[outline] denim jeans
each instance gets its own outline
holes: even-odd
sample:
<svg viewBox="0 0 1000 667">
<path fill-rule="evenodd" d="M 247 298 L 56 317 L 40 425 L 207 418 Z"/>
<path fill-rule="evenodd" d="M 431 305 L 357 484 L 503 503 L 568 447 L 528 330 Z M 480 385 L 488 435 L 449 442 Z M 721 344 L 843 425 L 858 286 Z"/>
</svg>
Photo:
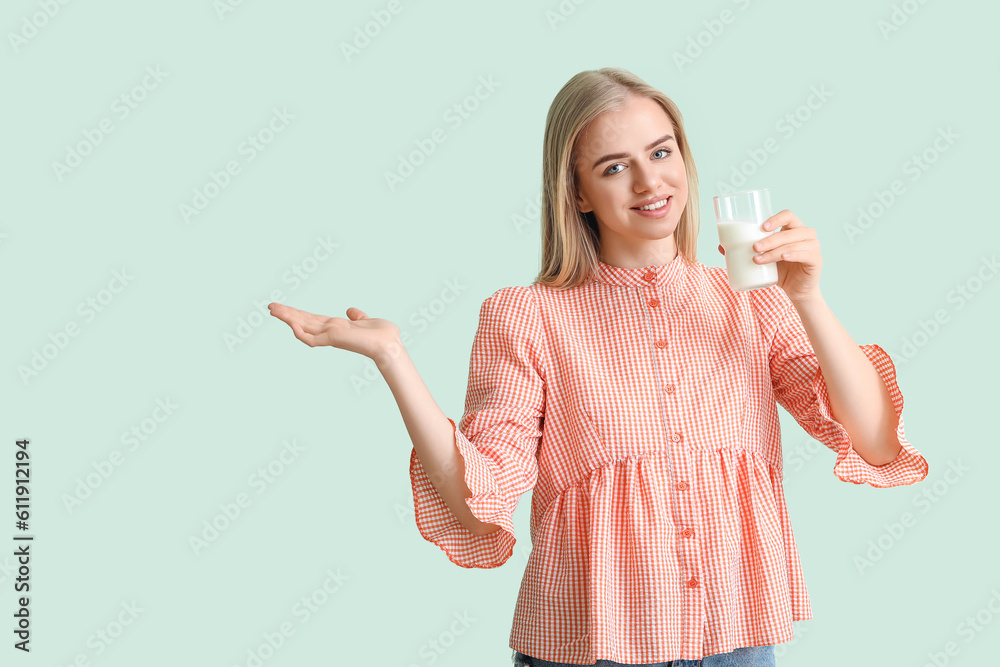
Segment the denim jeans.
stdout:
<svg viewBox="0 0 1000 667">
<path fill-rule="evenodd" d="M 691 660 L 681 659 L 664 662 L 654 663 L 633 664 L 620 663 L 602 659 L 597 661 L 593 667 L 775 667 L 774 646 L 763 646 L 738 648 L 730 652 L 711 655 L 698 660 Z M 531 657 L 514 650 L 512 655 L 514 667 L 591 667 L 568 663 L 552 662 Z"/>
</svg>

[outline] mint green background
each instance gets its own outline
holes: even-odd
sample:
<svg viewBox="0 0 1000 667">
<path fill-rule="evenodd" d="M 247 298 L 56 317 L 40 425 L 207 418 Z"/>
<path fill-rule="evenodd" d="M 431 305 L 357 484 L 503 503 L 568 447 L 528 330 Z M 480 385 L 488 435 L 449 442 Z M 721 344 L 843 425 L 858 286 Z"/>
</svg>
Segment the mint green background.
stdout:
<svg viewBox="0 0 1000 667">
<path fill-rule="evenodd" d="M 32 439 L 32 653 L 22 656 L 5 633 L 2 664 L 67 665 L 82 653 L 94 665 L 247 665 L 247 652 L 287 620 L 296 630 L 264 665 L 508 665 L 511 616 L 528 551 L 529 494 L 517 509 L 518 547 L 504 568 L 462 570 L 416 531 L 407 469 L 411 443 L 382 377 L 354 386 L 371 364 L 348 352 L 302 345 L 282 322 L 269 317 L 232 352 L 223 339 L 275 289 L 294 307 L 341 318 L 351 305 L 395 322 L 412 337 L 409 352 L 440 407 L 456 421 L 461 417 L 471 344 L 481 301 L 501 287 L 532 282 L 541 257 L 537 216 L 519 232 L 512 221 L 538 196 L 545 112 L 560 87 L 580 70 L 614 65 L 629 69 L 670 95 L 682 109 L 701 180 L 700 262 L 720 267 L 710 201 L 719 183 L 770 136 L 781 146 L 744 186 L 770 188 L 776 208 L 790 208 L 821 239 L 823 294 L 856 343 L 881 344 L 897 363 L 907 437 L 930 461 L 930 475 L 919 485 L 882 489 L 844 484 L 832 474 L 835 453 L 817 446 L 782 409 L 787 498 L 815 614 L 778 653 L 782 665 L 921 665 L 953 640 L 960 651 L 948 664 L 991 664 L 1000 646 L 1000 617 L 969 638 L 957 629 L 1000 589 L 994 471 L 1000 462 L 991 418 L 996 400 L 997 279 L 960 308 L 947 296 L 998 251 L 997 217 L 978 203 L 995 188 L 997 143 L 995 3 L 927 2 L 886 40 L 876 25 L 894 12 L 890 2 L 704 4 L 647 2 L 562 4 L 570 15 L 552 29 L 546 15 L 558 3 L 411 2 L 349 63 L 340 50 L 385 2 L 358 5 L 248 0 L 220 19 L 210 0 L 170 3 L 72 2 L 15 51 L 9 38 L 40 5 L 16 0 L 2 10 L 3 195 L 0 199 L 0 280 L 4 298 L 2 408 L 3 545 L 12 535 L 13 440 Z M 276 106 L 296 117 L 189 225 L 177 210 L 267 122 Z M 208 549 L 196 556 L 187 540 L 241 491 L 253 501 Z M 393 192 L 383 176 L 438 126 L 448 139 Z M 106 116 L 116 128 L 60 183 L 51 166 Z M 844 227 L 898 177 L 907 189 L 867 231 L 850 242 Z M 949 125 L 960 137 L 915 183 L 904 173 L 904 163 Z M 68 512 L 63 497 L 117 448 L 125 460 L 80 506 Z M 17 370 L 71 321 L 81 329 L 38 376 L 24 383 Z M 259 496 L 247 479 L 293 439 L 306 450 Z M 110 104 L 157 65 L 170 75 L 121 121 Z M 681 72 L 673 57 L 727 7 L 736 18 Z M 774 124 L 806 101 L 811 86 L 826 86 L 833 96 L 789 139 Z M 133 453 L 119 439 L 168 397 L 180 407 Z M 916 521 L 872 568 L 860 573 L 854 563 L 907 510 Z M 100 656 L 88 639 L 133 599 L 144 611 Z M 124 267 L 135 279 L 88 323 L 76 308 Z M 474 92 L 481 75 L 501 84 L 457 129 L 442 121 L 445 110 Z M 329 569 L 350 577 L 305 624 L 292 605 L 321 586 Z M 319 236 L 340 246 L 297 290 L 281 276 L 312 253 Z M 939 309 L 949 318 L 911 360 L 902 364 L 901 344 Z M 10 557 L 0 563 L 0 610 L 9 621 L 15 598 Z M 439 297 L 448 280 L 465 288 L 425 325 L 413 319 Z M 450 643 L 447 634 L 457 612 L 476 620 Z M 936 485 L 945 493 L 924 513 L 913 502 Z M 972 469 L 951 485 L 943 476 L 953 460 Z M 449 647 L 432 655 L 426 647 L 443 633 Z"/>
</svg>

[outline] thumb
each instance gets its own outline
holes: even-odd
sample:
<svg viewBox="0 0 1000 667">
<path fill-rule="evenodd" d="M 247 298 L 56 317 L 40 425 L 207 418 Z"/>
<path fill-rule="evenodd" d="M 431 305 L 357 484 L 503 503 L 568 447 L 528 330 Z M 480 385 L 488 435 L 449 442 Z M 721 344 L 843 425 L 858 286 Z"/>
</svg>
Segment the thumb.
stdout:
<svg viewBox="0 0 1000 667">
<path fill-rule="evenodd" d="M 353 307 L 347 309 L 346 313 L 352 321 L 360 319 L 368 319 L 368 316 L 364 312 L 357 308 Z"/>
</svg>

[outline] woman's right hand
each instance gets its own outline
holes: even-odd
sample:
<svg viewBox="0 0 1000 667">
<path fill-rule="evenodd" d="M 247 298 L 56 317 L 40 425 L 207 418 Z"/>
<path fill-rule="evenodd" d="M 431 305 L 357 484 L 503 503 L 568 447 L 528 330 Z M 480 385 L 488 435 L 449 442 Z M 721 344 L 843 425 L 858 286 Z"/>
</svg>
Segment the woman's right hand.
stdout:
<svg viewBox="0 0 1000 667">
<path fill-rule="evenodd" d="M 346 313 L 349 319 L 323 316 L 296 309 L 273 301 L 268 306 L 270 313 L 290 326 L 294 333 L 295 337 L 311 347 L 326 345 L 359 353 L 378 362 L 381 358 L 401 347 L 399 327 L 391 321 L 379 318 L 370 318 L 360 309 L 352 307 L 347 309 Z"/>
</svg>

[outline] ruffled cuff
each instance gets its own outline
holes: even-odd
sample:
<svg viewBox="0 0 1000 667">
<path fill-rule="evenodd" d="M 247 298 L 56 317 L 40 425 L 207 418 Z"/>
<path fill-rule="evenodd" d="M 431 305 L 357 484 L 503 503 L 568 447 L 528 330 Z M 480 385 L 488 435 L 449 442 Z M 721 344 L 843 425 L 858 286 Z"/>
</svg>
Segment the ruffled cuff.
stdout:
<svg viewBox="0 0 1000 667">
<path fill-rule="evenodd" d="M 883 465 L 875 466 L 864 460 L 853 448 L 851 438 L 842 424 L 833 418 L 825 378 L 818 370 L 811 386 L 819 401 L 819 413 L 827 423 L 825 442 L 839 453 L 833 471 L 840 480 L 857 484 L 866 483 L 873 487 L 883 488 L 913 484 L 927 478 L 928 464 L 925 458 L 906 440 L 902 415 L 903 397 L 897 384 L 894 364 L 888 354 L 879 345 L 859 345 L 862 350 L 876 369 L 888 390 L 897 416 L 896 435 L 901 448 L 895 459 Z"/>
<path fill-rule="evenodd" d="M 495 568 L 506 562 L 511 556 L 515 542 L 511 509 L 489 466 L 489 459 L 480 452 L 457 427 L 454 421 L 449 418 L 458 450 L 464 461 L 465 471 L 464 480 L 473 495 L 465 499 L 472 513 L 481 521 L 499 526 L 501 529 L 489 534 L 477 536 L 463 526 L 441 497 L 418 458 L 415 449 L 411 449 L 410 474 L 417 527 L 423 537 L 441 548 L 452 562 L 465 568 Z"/>
</svg>

